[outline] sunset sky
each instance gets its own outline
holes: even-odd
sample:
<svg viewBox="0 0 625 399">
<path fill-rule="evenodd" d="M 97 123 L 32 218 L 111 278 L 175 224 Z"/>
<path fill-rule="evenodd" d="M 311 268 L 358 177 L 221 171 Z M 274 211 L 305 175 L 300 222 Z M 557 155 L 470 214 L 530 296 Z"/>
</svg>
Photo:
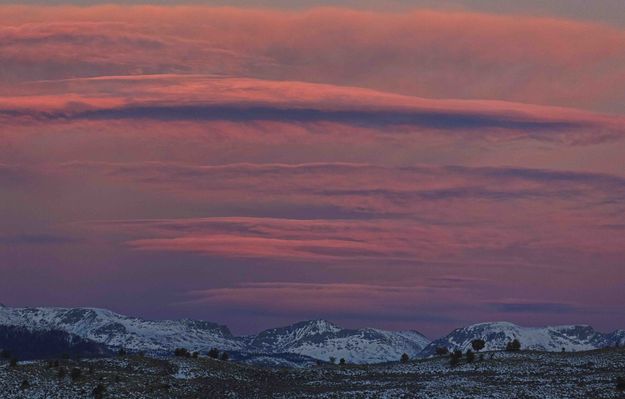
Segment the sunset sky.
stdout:
<svg viewBox="0 0 625 399">
<path fill-rule="evenodd" d="M 226 324 L 238 335 L 302 320 L 323 317 L 344 326 L 419 330 L 432 338 L 469 323 L 502 320 L 528 325 L 584 323 L 604 331 L 625 327 L 625 4 L 620 0 L 299 1 L 118 1 L 108 5 L 93 1 L 0 1 L 0 302 L 13 306 L 93 306 L 147 318 L 199 318 Z"/>
</svg>

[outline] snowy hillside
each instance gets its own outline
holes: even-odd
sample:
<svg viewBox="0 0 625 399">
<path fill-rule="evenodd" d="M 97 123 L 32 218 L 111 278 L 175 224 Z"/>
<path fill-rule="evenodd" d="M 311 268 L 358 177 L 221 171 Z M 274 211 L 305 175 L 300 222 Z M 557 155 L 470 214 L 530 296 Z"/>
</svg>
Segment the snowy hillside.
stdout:
<svg viewBox="0 0 625 399">
<path fill-rule="evenodd" d="M 84 308 L 12 308 L 0 306 L 0 325 L 9 326 L 21 326 L 36 331 L 57 330 L 112 347 L 121 347 L 131 350 L 137 350 L 151 352 L 169 352 L 178 347 L 183 347 L 193 351 L 201 351 L 216 347 L 223 350 L 237 350 L 242 349 L 242 343 L 230 333 L 227 327 L 203 321 L 186 320 L 172 321 L 168 320 L 158 321 L 150 321 L 121 315 L 104 309 Z"/>
<path fill-rule="evenodd" d="M 267 353 L 284 352 L 300 354 L 327 361 L 331 357 L 338 359 L 342 358 L 351 363 L 375 363 L 398 360 L 404 352 L 412 357 L 417 355 L 430 341 L 419 333 L 413 331 L 393 332 L 368 328 L 360 329 L 344 329 L 334 324 L 324 320 L 313 320 L 294 324 L 290 326 L 263 331 L 257 335 L 249 338 L 247 350 Z"/>
<path fill-rule="evenodd" d="M 514 339 L 521 341 L 522 349 L 545 351 L 560 351 L 564 349 L 568 351 L 575 351 L 590 350 L 610 346 L 611 334 L 603 334 L 586 325 L 560 326 L 538 328 L 532 327 L 523 327 L 507 322 L 492 322 L 490 323 L 482 323 L 456 329 L 446 336 L 432 342 L 421 354 L 427 356 L 434 354 L 437 347 L 445 347 L 451 350 L 458 349 L 465 351 L 470 348 L 473 339 L 483 339 L 486 343 L 485 350 L 500 350 L 505 349 L 507 343 Z"/>
</svg>

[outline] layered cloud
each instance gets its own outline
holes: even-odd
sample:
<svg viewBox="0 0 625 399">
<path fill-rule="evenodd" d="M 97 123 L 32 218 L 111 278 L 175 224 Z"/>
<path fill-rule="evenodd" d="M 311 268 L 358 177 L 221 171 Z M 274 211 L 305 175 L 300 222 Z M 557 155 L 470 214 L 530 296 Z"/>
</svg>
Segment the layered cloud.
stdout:
<svg viewBox="0 0 625 399">
<path fill-rule="evenodd" d="M 379 326 L 428 329 L 439 333 L 465 322 L 501 318 L 534 323 L 548 320 L 598 322 L 600 326 L 614 326 L 613 302 L 622 297 L 625 212 L 625 94 L 625 33 L 621 28 L 562 19 L 421 10 L 398 13 L 329 9 L 279 11 L 226 8 L 119 6 L 80 7 L 0 6 L 0 285 L 8 303 L 110 306 L 153 317 L 203 317 L 240 326 L 246 332 L 305 317 L 331 317 Z M 252 317 L 246 326 L 240 315 Z"/>
<path fill-rule="evenodd" d="M 4 6 L 1 13 L 0 53 L 3 64 L 1 81 L 8 82 L 95 76 L 158 73 L 213 73 L 271 79 L 320 82 L 365 87 L 426 97 L 496 99 L 580 107 L 617 112 L 614 103 L 623 102 L 625 79 L 623 73 L 625 34 L 619 29 L 596 24 L 554 19 L 455 12 L 422 11 L 387 13 L 332 9 L 284 12 L 280 11 L 195 7 L 18 7 Z"/>
</svg>

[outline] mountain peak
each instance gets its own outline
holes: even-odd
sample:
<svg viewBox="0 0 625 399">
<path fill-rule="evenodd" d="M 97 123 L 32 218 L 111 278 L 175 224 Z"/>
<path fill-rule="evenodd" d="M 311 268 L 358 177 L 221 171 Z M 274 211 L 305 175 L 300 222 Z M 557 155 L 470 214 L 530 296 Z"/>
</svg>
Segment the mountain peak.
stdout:
<svg viewBox="0 0 625 399">
<path fill-rule="evenodd" d="M 291 326 L 294 328 L 308 328 L 310 332 L 315 333 L 323 333 L 340 331 L 342 328 L 335 324 L 327 320 L 323 319 L 315 319 L 306 321 L 296 323 Z"/>
</svg>

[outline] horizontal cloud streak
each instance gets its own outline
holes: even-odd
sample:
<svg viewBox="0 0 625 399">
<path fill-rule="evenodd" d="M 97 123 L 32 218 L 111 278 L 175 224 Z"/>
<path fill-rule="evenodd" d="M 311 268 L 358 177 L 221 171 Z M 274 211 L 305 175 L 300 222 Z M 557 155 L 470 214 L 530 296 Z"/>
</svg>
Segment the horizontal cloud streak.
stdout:
<svg viewBox="0 0 625 399">
<path fill-rule="evenodd" d="M 245 10 L 230 8 L 188 7 L 4 7 L 0 12 L 0 55 L 3 67 L 0 81 L 51 79 L 126 74 L 167 73 L 215 73 L 281 80 L 304 80 L 365 87 L 428 97 L 497 99 L 619 111 L 610 104 L 624 101 L 625 77 L 623 73 L 625 32 L 603 25 L 545 18 L 420 10 L 402 13 L 380 13 L 339 9 L 325 9 L 284 12 L 273 10 Z"/>
<path fill-rule="evenodd" d="M 405 133 L 438 134 L 446 132 L 473 138 L 480 137 L 526 139 L 585 144 L 621 138 L 625 135 L 625 118 L 607 116 L 569 109 L 535 106 L 515 103 L 461 100 L 435 100 L 396 95 L 355 88 L 292 82 L 275 82 L 245 79 L 231 79 L 204 77 L 165 76 L 145 79 L 135 79 L 131 77 L 109 79 L 113 86 L 104 91 L 100 85 L 108 80 L 96 79 L 72 81 L 73 95 L 51 96 L 58 88 L 54 85 L 31 85 L 29 90 L 53 90 L 47 95 L 23 95 L 0 99 L 0 117 L 8 124 L 22 125 L 29 123 L 79 123 L 89 121 L 125 120 L 134 121 L 207 123 L 224 122 L 242 124 L 258 135 L 267 136 L 269 129 L 288 133 L 303 126 L 314 132 L 328 134 L 346 134 L 331 132 L 347 126 L 352 134 L 362 131 L 378 134 Z M 125 82 L 131 83 L 132 94 L 127 87 L 114 88 Z M 128 100 L 129 95 L 136 100 Z"/>
</svg>

